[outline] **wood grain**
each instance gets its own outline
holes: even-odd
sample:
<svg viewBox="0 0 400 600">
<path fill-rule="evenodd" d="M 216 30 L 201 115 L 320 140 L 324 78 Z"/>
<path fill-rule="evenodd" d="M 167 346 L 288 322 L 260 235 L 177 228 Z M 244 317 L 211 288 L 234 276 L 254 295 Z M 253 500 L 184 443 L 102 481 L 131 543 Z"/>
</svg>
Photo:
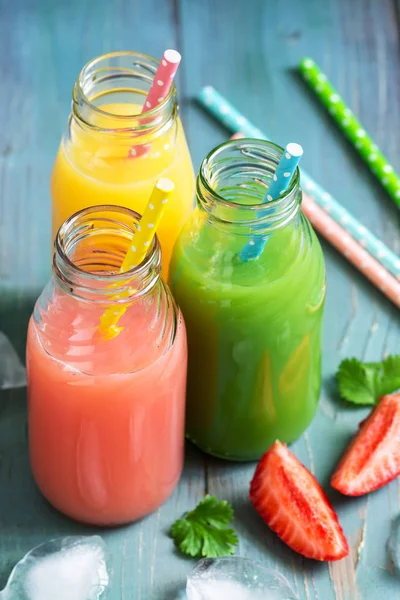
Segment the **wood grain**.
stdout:
<svg viewBox="0 0 400 600">
<path fill-rule="evenodd" d="M 21 0 L 17 3 L 0 0 L 0 245 L 0 325 L 23 356 L 26 324 L 34 301 L 49 274 L 50 243 L 49 178 L 53 160 L 68 113 L 72 85 L 82 65 L 93 56 L 115 49 L 137 49 L 159 56 L 167 46 L 178 47 L 184 57 L 179 77 L 181 108 L 195 166 L 212 147 L 225 139 L 228 133 L 208 117 L 192 99 L 202 85 L 213 85 L 281 145 L 294 139 L 305 147 L 304 167 L 395 251 L 400 252 L 399 212 L 297 76 L 294 68 L 304 54 L 314 57 L 394 165 L 400 170 L 400 63 L 400 0 L 288 0 L 279 3 L 274 0 L 201 0 L 96 0 Z M 329 489 L 329 474 L 366 410 L 346 408 L 337 397 L 333 376 L 342 357 L 353 356 L 372 360 L 400 349 L 400 314 L 335 251 L 322 241 L 327 267 L 328 293 L 325 318 L 323 387 L 318 415 L 306 434 L 292 446 L 297 456 L 315 472 L 336 506 L 351 546 L 351 556 L 339 563 L 325 566 L 299 558 L 270 533 L 249 506 L 247 495 L 254 464 L 234 465 L 208 458 L 189 445 L 183 478 L 172 498 L 154 515 L 128 527 L 103 532 L 114 558 L 114 577 L 110 600 L 175 600 L 193 563 L 176 554 L 167 533 L 173 521 L 209 491 L 234 503 L 241 553 L 276 568 L 291 580 L 301 600 L 400 600 L 399 580 L 395 578 L 386 546 L 392 520 L 399 514 L 400 485 L 397 481 L 366 498 L 347 500 Z M 65 519 L 43 501 L 32 482 L 27 455 L 25 393 L 21 391 L 0 394 L 0 584 L 4 584 L 14 563 L 32 546 L 52 537 L 90 531 Z"/>
</svg>

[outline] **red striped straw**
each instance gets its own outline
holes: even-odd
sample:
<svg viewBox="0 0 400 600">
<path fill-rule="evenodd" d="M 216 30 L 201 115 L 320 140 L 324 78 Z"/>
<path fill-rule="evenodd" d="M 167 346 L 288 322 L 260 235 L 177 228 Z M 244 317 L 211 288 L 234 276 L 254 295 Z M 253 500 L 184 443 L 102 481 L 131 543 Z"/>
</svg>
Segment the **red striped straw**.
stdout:
<svg viewBox="0 0 400 600">
<path fill-rule="evenodd" d="M 158 106 L 163 101 L 168 94 L 181 61 L 181 57 L 180 53 L 172 49 L 167 49 L 164 53 L 154 77 L 152 85 L 149 91 L 142 109 L 142 114 Z"/>
<path fill-rule="evenodd" d="M 181 56 L 178 51 L 171 49 L 167 49 L 164 53 L 154 77 L 153 82 L 147 96 L 142 108 L 142 114 L 157 107 L 166 97 L 170 90 L 181 60 Z M 129 154 L 130 158 L 146 156 L 150 149 L 150 144 L 144 144 L 131 147 Z"/>
<path fill-rule="evenodd" d="M 303 192 L 302 211 L 316 230 L 352 264 L 365 276 L 390 300 L 398 307 L 400 307 L 400 282 L 394 277 L 355 240 L 335 221 L 307 194 Z M 230 139 L 239 139 L 245 137 L 241 134 L 237 133 Z"/>
</svg>

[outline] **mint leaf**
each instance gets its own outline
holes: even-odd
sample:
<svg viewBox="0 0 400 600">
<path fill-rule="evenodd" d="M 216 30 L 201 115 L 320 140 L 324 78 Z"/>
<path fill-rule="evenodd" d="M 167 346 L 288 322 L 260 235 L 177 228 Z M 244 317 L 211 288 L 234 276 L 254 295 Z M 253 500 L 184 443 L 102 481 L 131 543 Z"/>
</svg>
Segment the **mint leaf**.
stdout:
<svg viewBox="0 0 400 600">
<path fill-rule="evenodd" d="M 202 537 L 196 529 L 196 525 L 184 519 L 180 519 L 173 524 L 171 531 L 171 535 L 175 542 L 175 543 L 183 553 L 194 557 L 202 555 Z"/>
<path fill-rule="evenodd" d="M 375 390 L 374 377 L 372 372 L 366 372 L 363 363 L 354 358 L 342 360 L 337 375 L 339 391 L 342 398 L 350 402 L 357 404 L 375 404 Z"/>
<path fill-rule="evenodd" d="M 393 356 L 389 355 L 382 363 L 383 369 L 383 379 L 380 391 L 381 396 L 388 394 L 400 389 L 400 355 Z"/>
<path fill-rule="evenodd" d="M 202 556 L 210 558 L 235 554 L 234 553 L 234 548 L 238 543 L 238 539 L 234 530 L 230 528 L 223 529 L 214 529 L 212 537 L 208 535 L 204 537 L 204 542 L 202 552 Z"/>
<path fill-rule="evenodd" d="M 177 546 L 183 553 L 195 557 L 204 557 L 211 558 L 233 554 L 238 541 L 237 535 L 233 529 L 228 527 L 233 518 L 233 510 L 227 501 L 221 501 L 215 497 L 207 495 L 198 505 L 193 511 L 188 512 L 185 516 L 174 523 L 171 529 L 171 536 Z"/>
<path fill-rule="evenodd" d="M 393 392 L 400 388 L 400 356 L 389 356 L 381 362 L 364 363 L 354 358 L 346 359 L 341 362 L 338 370 L 337 377 L 339 392 L 342 398 L 352 403 L 366 405 L 373 405 L 379 402 L 380 397 Z"/>
</svg>

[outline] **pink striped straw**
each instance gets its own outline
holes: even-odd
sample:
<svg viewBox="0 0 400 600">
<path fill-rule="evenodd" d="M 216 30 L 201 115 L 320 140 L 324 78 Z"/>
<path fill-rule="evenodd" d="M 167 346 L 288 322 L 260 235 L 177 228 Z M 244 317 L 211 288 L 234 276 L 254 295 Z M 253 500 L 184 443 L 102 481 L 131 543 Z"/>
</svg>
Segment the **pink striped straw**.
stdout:
<svg viewBox="0 0 400 600">
<path fill-rule="evenodd" d="M 154 77 L 153 82 L 142 109 L 142 113 L 154 108 L 162 102 L 168 94 L 181 61 L 181 57 L 180 53 L 172 49 L 167 49 L 164 53 Z"/>
<path fill-rule="evenodd" d="M 302 210 L 316 230 L 326 239 L 350 262 L 362 273 L 389 299 L 398 307 L 400 307 L 400 282 L 394 277 L 375 259 L 321 208 L 317 205 L 311 197 L 304 193 L 303 194 Z"/>
<path fill-rule="evenodd" d="M 153 82 L 147 96 L 142 108 L 142 114 L 158 106 L 165 98 L 168 94 L 181 61 L 181 57 L 180 53 L 172 49 L 167 49 L 164 53 L 154 77 Z M 129 154 L 130 158 L 147 156 L 151 146 L 150 143 L 131 147 Z"/>
<path fill-rule="evenodd" d="M 356 241 L 348 233 L 321 208 L 317 204 L 309 195 L 303 192 L 302 211 L 316 230 L 351 263 L 364 275 L 390 300 L 400 309 L 400 282 L 394 277 Z M 239 139 L 245 137 L 241 134 L 237 133 L 230 139 Z"/>
<path fill-rule="evenodd" d="M 245 137 L 244 135 L 239 132 L 238 132 L 234 134 L 230 137 L 230 140 L 241 139 Z"/>
</svg>

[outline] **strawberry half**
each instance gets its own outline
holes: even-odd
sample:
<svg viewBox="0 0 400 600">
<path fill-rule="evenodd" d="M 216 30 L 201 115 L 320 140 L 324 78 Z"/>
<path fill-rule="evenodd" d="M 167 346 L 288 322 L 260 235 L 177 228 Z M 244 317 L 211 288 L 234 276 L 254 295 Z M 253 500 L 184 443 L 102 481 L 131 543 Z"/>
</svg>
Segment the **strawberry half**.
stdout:
<svg viewBox="0 0 400 600">
<path fill-rule="evenodd" d="M 250 488 L 250 501 L 266 524 L 292 549 L 309 558 L 327 561 L 339 560 L 348 554 L 349 549 L 337 516 L 317 480 L 281 442 L 276 441 L 261 459 L 256 469 Z"/>
<path fill-rule="evenodd" d="M 400 393 L 384 396 L 367 419 L 361 425 L 360 429 L 353 439 L 339 463 L 331 480 L 331 485 L 343 494 L 351 496 L 358 496 L 376 490 L 392 480 L 400 474 Z"/>
</svg>

